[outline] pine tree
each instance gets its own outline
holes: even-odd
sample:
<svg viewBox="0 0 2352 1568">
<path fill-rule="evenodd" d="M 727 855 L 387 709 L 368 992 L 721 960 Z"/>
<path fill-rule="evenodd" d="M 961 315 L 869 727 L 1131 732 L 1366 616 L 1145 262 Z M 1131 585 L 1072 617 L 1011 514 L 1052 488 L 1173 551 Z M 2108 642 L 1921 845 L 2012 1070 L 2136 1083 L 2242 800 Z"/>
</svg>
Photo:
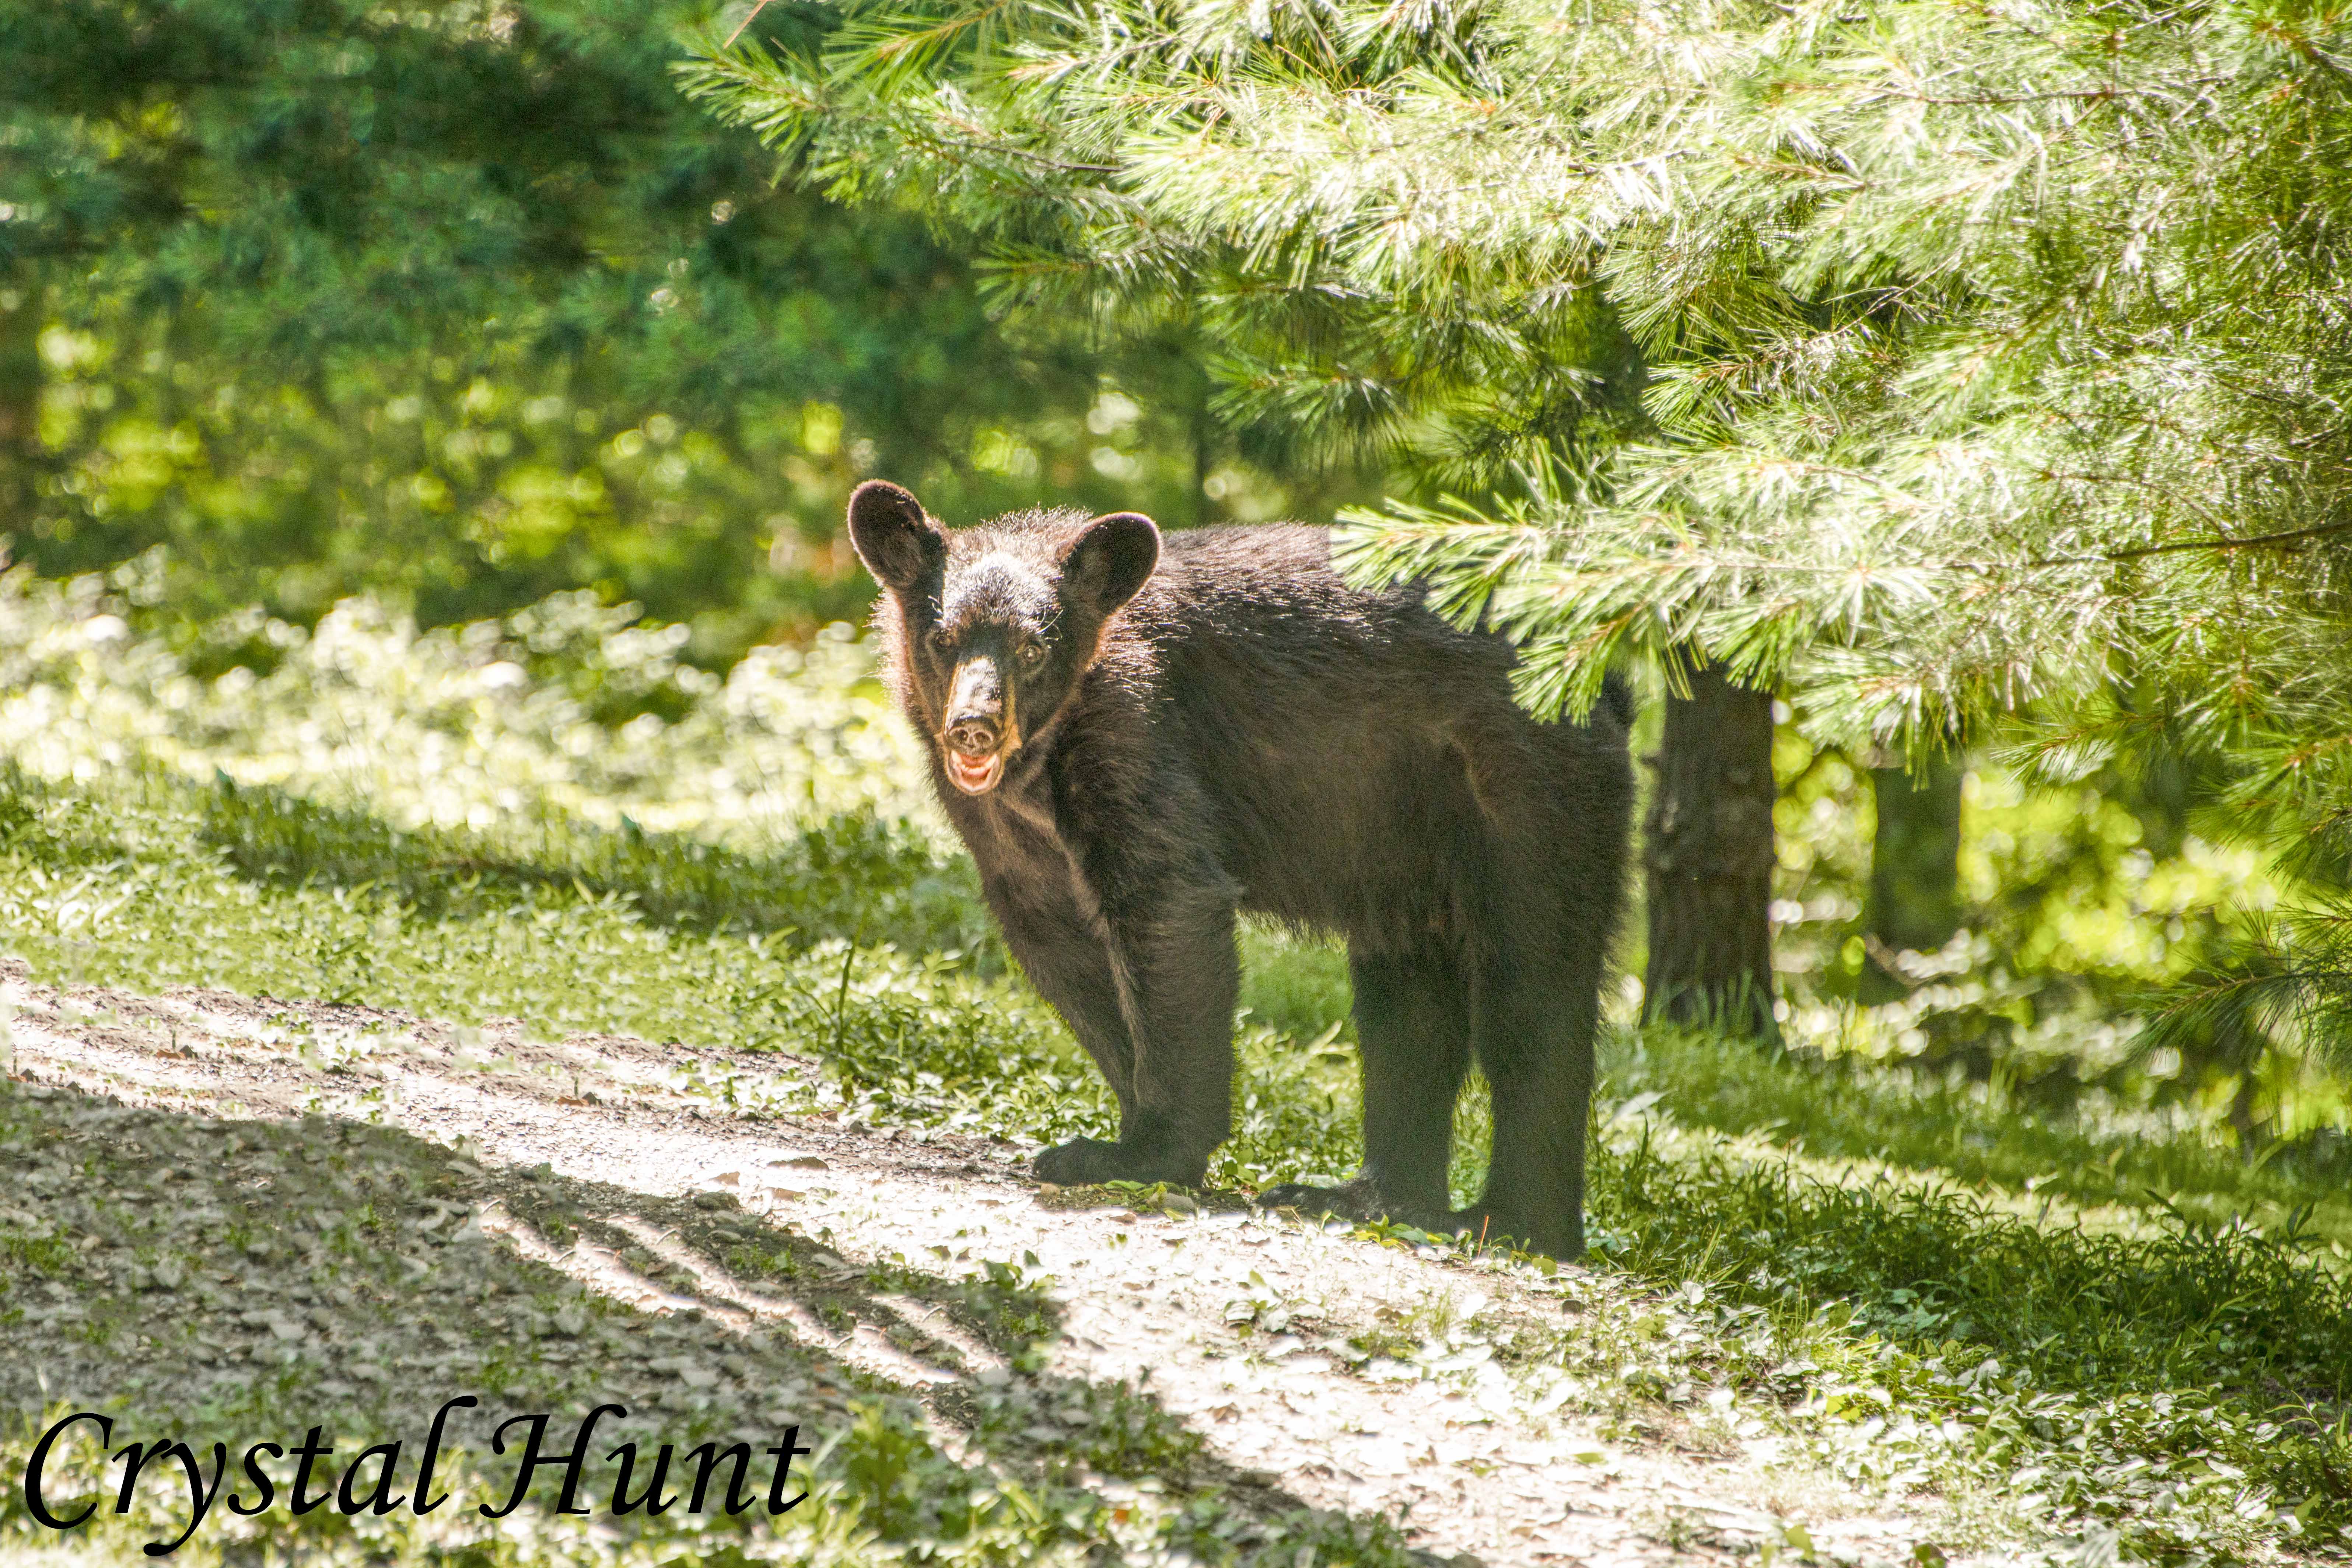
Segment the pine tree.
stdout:
<svg viewBox="0 0 2352 1568">
<path fill-rule="evenodd" d="M 1647 956 L 1643 977 L 1646 1016 L 1766 1036 L 1775 1032 L 1769 909 L 1774 858 L 1771 693 L 1742 688 L 1710 663 L 1678 674 L 1687 691 L 1667 697 L 1653 799 L 1643 825 Z"/>
</svg>

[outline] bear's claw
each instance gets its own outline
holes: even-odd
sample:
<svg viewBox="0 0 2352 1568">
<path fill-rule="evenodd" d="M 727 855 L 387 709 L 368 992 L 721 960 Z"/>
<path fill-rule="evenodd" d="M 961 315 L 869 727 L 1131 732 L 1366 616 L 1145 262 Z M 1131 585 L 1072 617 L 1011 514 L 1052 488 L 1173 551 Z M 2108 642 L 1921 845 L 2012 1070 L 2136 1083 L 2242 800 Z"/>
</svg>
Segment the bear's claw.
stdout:
<svg viewBox="0 0 2352 1568">
<path fill-rule="evenodd" d="M 1370 1182 L 1360 1178 L 1342 1185 L 1329 1186 L 1288 1182 L 1262 1191 L 1256 1201 L 1261 1208 L 1295 1208 L 1307 1216 L 1328 1215 L 1355 1221 L 1370 1221 L 1391 1212 Z"/>
</svg>

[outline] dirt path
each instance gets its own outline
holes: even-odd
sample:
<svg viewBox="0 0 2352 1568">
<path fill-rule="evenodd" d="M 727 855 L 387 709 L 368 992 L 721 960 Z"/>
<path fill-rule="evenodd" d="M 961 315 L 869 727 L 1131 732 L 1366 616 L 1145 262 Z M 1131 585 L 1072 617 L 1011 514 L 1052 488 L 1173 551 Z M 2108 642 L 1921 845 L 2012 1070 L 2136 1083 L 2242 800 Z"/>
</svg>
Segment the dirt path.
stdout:
<svg viewBox="0 0 2352 1568">
<path fill-rule="evenodd" d="M 1276 1488 L 1317 1507 L 1397 1518 L 1431 1554 L 1496 1564 L 1574 1562 L 1600 1565 L 1745 1555 L 1801 1516 L 1817 1552 L 1858 1563 L 1907 1561 L 1925 1526 L 1800 1467 L 1777 1467 L 1778 1444 L 1728 1392 L 1685 1387 L 1637 1420 L 1573 1415 L 1576 1401 L 1496 1354 L 1517 1335 L 1654 1322 L 1663 1335 L 1689 1331 L 1679 1300 L 1645 1297 L 1612 1276 L 1570 1268 L 1559 1277 L 1423 1254 L 1268 1215 L 1086 1207 L 1026 1178 L 1024 1152 L 972 1139 L 741 1111 L 810 1064 L 772 1055 L 726 1057 L 601 1036 L 532 1046 L 513 1026 L 474 1031 L 369 1009 L 182 990 L 160 998 L 32 985 L 12 966 L 0 971 L 16 1077 L 109 1095 L 127 1105 L 220 1117 L 282 1118 L 307 1113 L 373 1121 L 462 1149 L 487 1172 L 513 1181 L 534 1168 L 657 1201 L 717 1193 L 840 1254 L 843 1271 L 908 1267 L 948 1279 L 998 1265 L 1048 1277 L 1063 1316 L 1049 1370 L 1097 1383 L 1134 1382 L 1198 1432 L 1244 1486 Z M 845 1331 L 790 1292 L 733 1278 L 720 1262 L 621 1205 L 598 1217 L 675 1267 L 660 1280 L 584 1237 L 561 1245 L 495 1195 L 476 1208 L 481 1230 L 642 1311 L 665 1315 L 691 1308 L 745 1334 L 787 1334 L 925 1397 L 943 1428 L 954 1426 L 954 1388 L 991 1388 L 1009 1376 L 999 1357 L 911 1300 L 900 1304 L 929 1331 L 922 1349 L 864 1322 Z"/>
</svg>

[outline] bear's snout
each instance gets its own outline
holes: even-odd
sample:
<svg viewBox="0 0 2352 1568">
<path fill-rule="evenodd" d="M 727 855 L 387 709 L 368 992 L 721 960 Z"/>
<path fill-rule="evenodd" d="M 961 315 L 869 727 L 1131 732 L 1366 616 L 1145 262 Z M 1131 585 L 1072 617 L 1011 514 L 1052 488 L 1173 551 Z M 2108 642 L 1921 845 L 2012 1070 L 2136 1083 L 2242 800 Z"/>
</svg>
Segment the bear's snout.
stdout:
<svg viewBox="0 0 2352 1568">
<path fill-rule="evenodd" d="M 983 657 L 966 659 L 956 668 L 941 732 L 947 753 L 945 763 L 950 780 L 965 794 L 979 795 L 992 789 L 1002 776 L 1006 752 L 1018 744 L 1013 710 L 1013 696 L 994 659 Z"/>
<path fill-rule="evenodd" d="M 1002 734 L 992 718 L 974 715 L 950 724 L 946 731 L 949 743 L 955 751 L 970 757 L 982 757 L 993 752 L 997 748 Z"/>
<path fill-rule="evenodd" d="M 997 751 L 1011 725 L 1012 695 L 993 658 L 977 657 L 964 659 L 956 667 L 946 707 L 942 734 L 952 749 L 968 756 L 982 756 Z"/>
</svg>

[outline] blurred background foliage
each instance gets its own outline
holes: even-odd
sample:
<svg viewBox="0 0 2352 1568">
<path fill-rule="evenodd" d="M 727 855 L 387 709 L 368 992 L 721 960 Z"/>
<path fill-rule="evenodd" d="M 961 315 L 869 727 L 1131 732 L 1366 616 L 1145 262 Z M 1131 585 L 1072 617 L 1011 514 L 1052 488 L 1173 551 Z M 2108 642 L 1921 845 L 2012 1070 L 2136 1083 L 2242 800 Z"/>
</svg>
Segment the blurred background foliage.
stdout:
<svg viewBox="0 0 2352 1568">
<path fill-rule="evenodd" d="M 397 832 L 452 835 L 451 867 L 482 858 L 461 840 L 496 820 L 660 832 L 755 857 L 806 819 L 890 821 L 921 807 L 871 785 L 916 763 L 897 751 L 791 761 L 824 725 L 876 747 L 878 691 L 847 673 L 866 653 L 834 625 L 861 617 L 871 591 L 838 529 L 842 498 L 859 477 L 887 473 L 957 521 L 1040 500 L 1143 510 L 1169 523 L 1306 517 L 1448 483 L 1486 458 L 1362 393 L 1348 357 L 1403 337 L 1333 338 L 1312 362 L 1240 362 L 1181 308 L 1105 317 L 1003 266 L 983 276 L 937 216 L 882 200 L 845 208 L 796 184 L 760 142 L 679 96 L 677 31 L 712 20 L 710 6 L 565 0 L 374 8 L 352 0 L 0 0 L 0 534 L 19 567 L 0 601 L 8 755 L 54 775 L 110 758 L 392 812 Z M 2231 834 L 2216 778 L 2149 748 L 2059 783 L 2023 756 L 2032 714 L 1989 724 L 1948 755 L 1910 757 L 1830 745 L 1784 703 L 1777 724 L 1773 956 L 1782 1043 L 2213 1138 L 2253 1159 L 2346 1166 L 2347 1089 L 2283 1015 L 2207 1006 L 2147 1027 L 2182 990 L 2260 967 L 2265 912 L 2315 898 Z M 1581 440 L 1607 425 L 1641 371 L 1611 322 L 1581 308 L 1544 329 L 1580 371 L 1537 412 Z M 773 3 L 749 17 L 746 40 L 806 52 L 830 13 Z M 232 791 L 218 810 L 226 851 L 260 875 L 291 852 L 247 831 Z M 791 705 L 803 668 L 871 709 L 820 724 Z M 743 866 L 685 858 L 676 900 L 693 909 Z M 593 881 L 593 855 L 552 857 Z M 1641 973 L 1637 916 L 1623 961 Z"/>
<path fill-rule="evenodd" d="M 588 0 L 425 4 L 389 11 L 350 0 L 1 5 L 0 528 L 16 557 L 53 576 L 116 563 L 159 545 L 161 581 L 141 604 L 194 628 L 251 604 L 302 626 L 362 589 L 409 608 L 428 626 L 497 615 L 573 587 L 689 627 L 688 658 L 721 669 L 755 642 L 859 614 L 869 590 L 836 529 L 843 492 L 867 472 L 913 483 L 943 515 L 971 517 L 1044 500 L 1143 508 L 1176 522 L 1300 509 L 1327 515 L 1348 479 L 1313 474 L 1285 487 L 1240 459 L 1205 412 L 1206 384 L 1176 329 L 1104 343 L 1045 320 L 1013 333 L 989 318 L 964 258 L 910 215 L 849 214 L 776 179 L 763 152 L 683 101 L 669 81 L 674 31 L 708 8 Z M 749 37 L 782 42 L 818 25 L 814 7 L 767 6 Z M 268 662 L 270 647 L 246 638 L 210 653 L 214 664 Z"/>
<path fill-rule="evenodd" d="M 1992 1088 L 1997 1098 L 2057 1113 L 2143 1114 L 2169 1133 L 2200 1129 L 2251 1157 L 2352 1173 L 2352 1100 L 2342 1075 L 2292 1026 L 2231 1030 L 2170 1016 L 2183 995 L 2239 958 L 2273 910 L 2311 893 L 2255 847 L 2192 831 L 2182 810 L 2197 795 L 2176 795 L 2119 768 L 2059 787 L 2014 761 L 2015 734 L 1904 773 L 1807 741 L 1784 703 L 1775 744 L 1777 865 L 1771 910 L 1783 1031 L 1791 1045 Z M 1923 815 L 1911 798 L 1926 773 L 1948 792 L 1950 836 L 1935 854 L 1889 866 L 1881 809 L 1893 773 L 1911 833 Z M 1939 917 L 1925 930 L 1900 925 L 1924 905 Z"/>
</svg>

